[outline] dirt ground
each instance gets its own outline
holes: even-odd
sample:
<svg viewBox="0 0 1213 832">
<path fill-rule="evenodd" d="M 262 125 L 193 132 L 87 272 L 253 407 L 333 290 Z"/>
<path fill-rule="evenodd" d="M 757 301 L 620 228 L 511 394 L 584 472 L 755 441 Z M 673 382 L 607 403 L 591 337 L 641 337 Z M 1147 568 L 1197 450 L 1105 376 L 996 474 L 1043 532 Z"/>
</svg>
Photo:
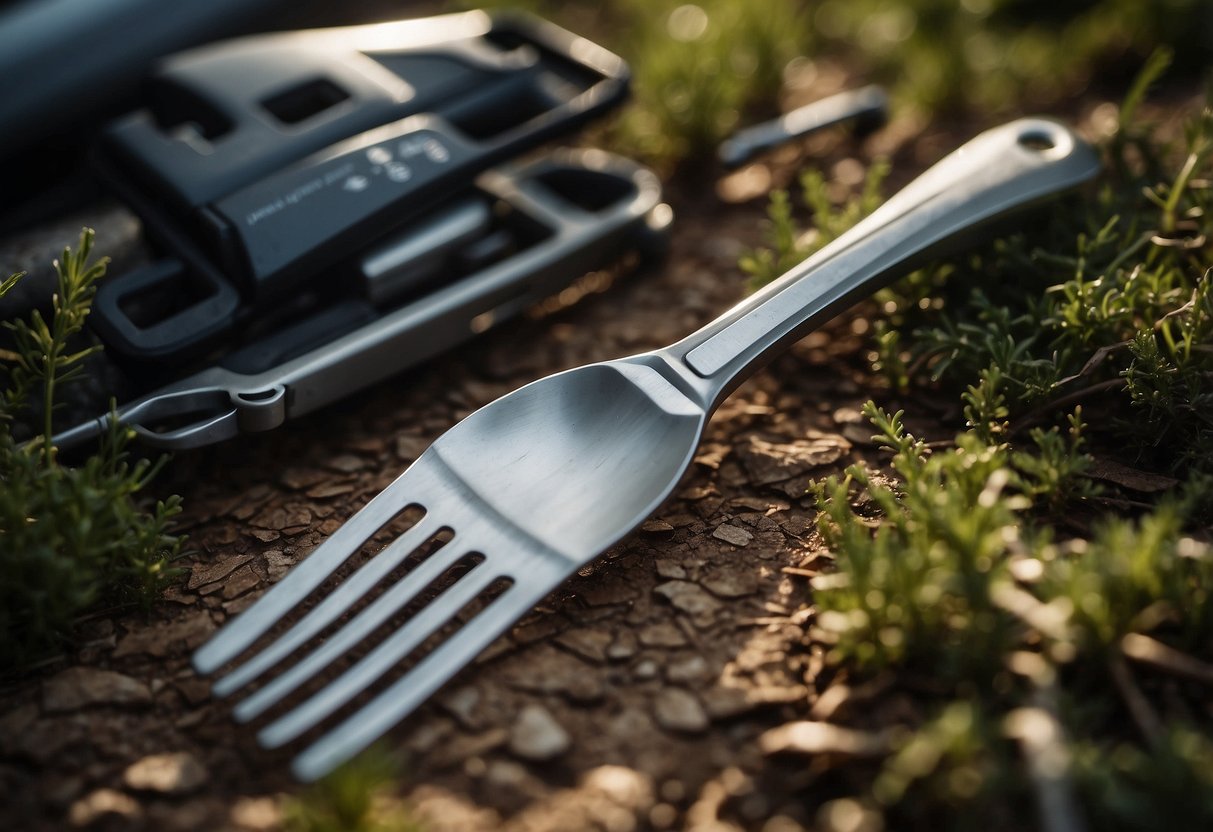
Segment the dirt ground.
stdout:
<svg viewBox="0 0 1213 832">
<path fill-rule="evenodd" d="M 808 578 L 831 567 L 816 535 L 807 484 L 860 460 L 880 463 L 858 409 L 875 391 L 865 367 L 867 318 L 851 313 L 801 343 L 740 389 L 715 415 L 694 463 L 672 497 L 645 525 L 558 590 L 387 738 L 408 760 L 401 791 L 428 830 L 747 829 L 781 832 L 813 826 L 818 804 L 849 789 L 835 763 L 864 756 L 863 734 L 819 736 L 813 755 L 780 753 L 789 738 L 773 730 L 793 720 L 840 718 L 858 727 L 895 719 L 914 704 L 888 696 L 870 713 L 853 707 L 862 695 L 822 663 L 823 646 L 813 643 Z M 715 170 L 674 181 L 668 194 L 676 215 L 669 261 L 644 273 L 596 279 L 580 302 L 513 322 L 457 350 L 338 405 L 274 431 L 175 457 L 158 488 L 184 497 L 189 573 L 150 614 L 100 614 L 89 621 L 81 648 L 0 686 L 0 825 L 6 829 L 120 828 L 170 830 L 274 828 L 279 795 L 296 791 L 285 766 L 292 750 L 261 751 L 188 665 L 188 655 L 220 625 L 245 608 L 389 482 L 445 429 L 480 405 L 549 372 L 664 345 L 704 323 L 744 295 L 737 255 L 759 242 L 766 187 L 787 177 L 802 159 L 793 152 L 718 183 Z M 98 228 L 98 249 L 116 255 L 116 268 L 138 253 L 137 224 L 113 206 L 91 209 L 0 249 L 5 267 L 41 264 L 85 222 Z M 873 140 L 895 154 L 895 180 L 903 181 L 972 130 L 887 132 Z M 803 152 L 844 179 L 871 150 L 838 133 L 809 144 Z"/>
</svg>

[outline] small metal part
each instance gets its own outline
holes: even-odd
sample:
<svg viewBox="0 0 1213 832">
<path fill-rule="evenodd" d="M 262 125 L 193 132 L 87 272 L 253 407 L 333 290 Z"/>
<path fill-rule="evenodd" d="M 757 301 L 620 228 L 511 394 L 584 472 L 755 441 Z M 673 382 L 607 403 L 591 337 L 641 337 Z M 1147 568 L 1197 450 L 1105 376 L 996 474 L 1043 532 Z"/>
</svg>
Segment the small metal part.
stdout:
<svg viewBox="0 0 1213 832">
<path fill-rule="evenodd" d="M 360 270 L 367 299 L 373 304 L 381 304 L 422 288 L 441 275 L 447 260 L 462 247 L 480 238 L 490 226 L 492 219 L 490 207 L 483 199 L 472 197 L 434 212 L 419 223 L 371 249 L 360 261 Z"/>
<path fill-rule="evenodd" d="M 740 167 L 762 153 L 816 131 L 847 121 L 855 121 L 857 131 L 865 132 L 875 129 L 884 123 L 887 117 L 887 96 L 883 89 L 874 85 L 837 94 L 798 108 L 776 119 L 740 130 L 719 146 L 717 155 L 720 162 L 729 169 Z"/>
</svg>

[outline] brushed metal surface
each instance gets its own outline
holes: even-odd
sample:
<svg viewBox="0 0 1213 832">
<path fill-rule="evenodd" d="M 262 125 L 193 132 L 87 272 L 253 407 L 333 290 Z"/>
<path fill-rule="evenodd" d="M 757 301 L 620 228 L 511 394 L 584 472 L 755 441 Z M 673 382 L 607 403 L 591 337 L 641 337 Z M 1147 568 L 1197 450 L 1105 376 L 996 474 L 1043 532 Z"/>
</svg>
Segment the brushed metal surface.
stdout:
<svg viewBox="0 0 1213 832">
<path fill-rule="evenodd" d="M 264 652 L 250 656 L 215 686 L 216 693 L 231 693 L 262 676 L 270 681 L 236 710 L 242 719 L 261 715 L 386 621 L 428 585 L 442 568 L 467 552 L 481 553 L 485 559 L 342 674 L 264 727 L 257 736 L 268 746 L 285 744 L 316 727 L 371 686 L 494 581 L 506 577 L 512 585 L 407 672 L 302 751 L 293 764 L 296 775 L 308 781 L 324 774 L 395 725 L 564 579 L 644 521 L 673 490 L 692 458 L 708 416 L 726 395 L 781 347 L 802 336 L 856 298 L 942 250 L 969 242 L 987 222 L 1094 177 L 1099 163 L 1093 150 L 1058 123 L 1027 118 L 984 133 L 933 167 L 856 228 L 704 328 L 668 348 L 567 371 L 529 384 L 470 415 L 438 439 L 411 467 L 245 613 L 225 626 L 194 655 L 196 669 L 209 673 L 233 662 L 317 587 L 372 534 L 408 505 L 421 505 L 427 513 L 419 525 L 366 564 Z M 291 667 L 278 666 L 305 651 L 305 644 L 347 610 L 440 526 L 453 530 L 451 541 L 378 598 Z"/>
</svg>

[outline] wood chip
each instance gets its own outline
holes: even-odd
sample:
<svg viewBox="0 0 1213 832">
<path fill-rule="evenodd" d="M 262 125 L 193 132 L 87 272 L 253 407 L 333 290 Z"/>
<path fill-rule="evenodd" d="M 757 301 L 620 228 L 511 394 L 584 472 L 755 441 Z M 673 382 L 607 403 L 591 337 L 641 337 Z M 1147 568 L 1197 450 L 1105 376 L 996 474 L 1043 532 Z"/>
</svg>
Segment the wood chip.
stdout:
<svg viewBox="0 0 1213 832">
<path fill-rule="evenodd" d="M 306 492 L 306 496 L 313 499 L 326 499 L 350 493 L 355 490 L 355 486 L 350 483 L 325 483 L 310 489 Z"/>
<path fill-rule="evenodd" d="M 788 442 L 775 442 L 754 436 L 749 437 L 748 444 L 739 448 L 738 454 L 752 485 L 767 485 L 788 480 L 806 473 L 818 467 L 836 462 L 850 450 L 851 444 L 843 436 L 811 432 L 809 437 Z"/>
<path fill-rule="evenodd" d="M 1155 639 L 1144 635 L 1131 633 L 1125 636 L 1121 642 L 1121 649 L 1125 656 L 1139 663 L 1147 665 L 1179 677 L 1189 679 L 1213 686 L 1213 666 L 1192 656 L 1177 650 Z"/>
<path fill-rule="evenodd" d="M 360 457 L 352 454 L 343 454 L 332 458 L 325 463 L 325 467 L 340 473 L 353 473 L 364 469 L 367 465 L 366 461 Z"/>
<path fill-rule="evenodd" d="M 1127 489 L 1143 493 L 1154 493 L 1170 490 L 1180 482 L 1175 478 L 1150 472 L 1142 471 L 1106 458 L 1094 457 L 1086 472 L 1089 476 L 1119 485 Z"/>
<path fill-rule="evenodd" d="M 810 721 L 796 721 L 764 732 L 759 738 L 759 746 L 765 754 L 788 753 L 817 754 L 832 754 L 852 758 L 881 758 L 889 753 L 891 747 L 887 738 L 879 734 L 851 729 L 824 722 Z"/>
<path fill-rule="evenodd" d="M 245 593 L 259 585 L 262 578 L 252 569 L 251 565 L 247 565 L 231 575 L 224 584 L 222 596 L 225 600 L 230 600 Z"/>
<path fill-rule="evenodd" d="M 238 568 L 252 560 L 253 555 L 238 555 L 225 558 L 211 564 L 197 564 L 192 567 L 186 588 L 192 590 L 222 579 Z"/>
</svg>

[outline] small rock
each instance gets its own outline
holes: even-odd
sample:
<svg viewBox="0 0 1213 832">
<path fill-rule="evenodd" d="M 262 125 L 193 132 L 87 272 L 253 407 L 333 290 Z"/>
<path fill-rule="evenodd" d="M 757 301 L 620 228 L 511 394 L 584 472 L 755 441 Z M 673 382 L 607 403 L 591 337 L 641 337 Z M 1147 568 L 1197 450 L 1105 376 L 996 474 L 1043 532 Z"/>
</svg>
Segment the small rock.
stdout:
<svg viewBox="0 0 1213 832">
<path fill-rule="evenodd" d="M 736 598 L 754 594 L 758 588 L 758 575 L 753 569 L 742 571 L 723 571 L 705 577 L 701 582 L 702 586 L 715 595 L 725 598 Z"/>
<path fill-rule="evenodd" d="M 538 705 L 529 705 L 523 709 L 510 731 L 509 748 L 512 753 L 524 759 L 536 761 L 544 761 L 552 759 L 564 753 L 569 747 L 571 742 L 568 734 L 546 709 Z"/>
<path fill-rule="evenodd" d="M 711 672 L 706 660 L 700 654 L 691 656 L 674 662 L 666 667 L 666 678 L 671 682 L 677 684 L 693 684 L 701 682 L 709 676 Z"/>
<path fill-rule="evenodd" d="M 129 796 L 113 789 L 101 788 L 74 802 L 68 812 L 69 823 L 76 827 L 87 827 L 97 823 L 107 817 L 120 818 L 130 823 L 140 816 L 141 810 L 137 802 Z"/>
<path fill-rule="evenodd" d="M 708 625 L 722 604 L 695 583 L 674 580 L 666 582 L 655 587 L 653 591 L 665 597 L 678 609 L 689 614 L 696 626 L 704 626 Z"/>
<path fill-rule="evenodd" d="M 240 797 L 234 802 L 229 816 L 232 823 L 240 829 L 250 832 L 270 832 L 282 827 L 282 812 L 279 806 L 279 801 L 272 797 Z"/>
<path fill-rule="evenodd" d="M 632 671 L 635 679 L 643 681 L 652 679 L 657 677 L 659 670 L 657 663 L 653 659 L 645 658 L 640 661 L 634 666 Z"/>
<path fill-rule="evenodd" d="M 114 658 L 119 658 L 128 655 L 140 654 L 160 657 L 192 650 L 204 642 L 217 627 L 208 613 L 202 611 L 190 614 L 171 622 L 143 628 L 128 633 L 118 644 L 113 653 Z"/>
<path fill-rule="evenodd" d="M 656 571 L 661 578 L 682 580 L 687 578 L 687 573 L 685 568 L 672 560 L 666 559 L 660 559 L 655 562 Z"/>
<path fill-rule="evenodd" d="M 716 538 L 738 547 L 744 547 L 750 543 L 754 536 L 750 532 L 735 526 L 727 524 L 722 524 L 714 530 L 712 536 Z"/>
<path fill-rule="evenodd" d="M 480 691 L 472 685 L 467 685 L 453 691 L 439 700 L 439 704 L 453 716 L 462 726 L 471 730 L 475 730 L 482 727 L 481 722 L 476 713 L 482 697 Z"/>
<path fill-rule="evenodd" d="M 684 646 L 687 642 L 685 635 L 673 624 L 667 621 L 647 626 L 638 632 L 638 638 L 641 644 L 651 647 L 668 648 L 674 648 Z"/>
<path fill-rule="evenodd" d="M 678 687 L 669 687 L 664 689 L 657 695 L 654 705 L 654 715 L 658 724 L 669 730 L 690 733 L 698 733 L 706 729 L 709 723 L 707 715 L 699 702 L 690 692 Z"/>
<path fill-rule="evenodd" d="M 540 644 L 517 656 L 507 667 L 503 668 L 500 677 L 505 683 L 517 689 L 544 694 L 560 693 L 577 702 L 592 702 L 601 699 L 605 691 L 601 680 L 596 670 L 568 653 L 549 644 Z"/>
<path fill-rule="evenodd" d="M 218 581 L 245 564 L 252 560 L 253 555 L 235 555 L 210 564 L 198 564 L 192 567 L 189 580 L 185 588 L 191 590 Z"/>
<path fill-rule="evenodd" d="M 567 631 L 556 638 L 557 643 L 590 661 L 601 663 L 606 660 L 606 650 L 612 640 L 613 636 L 609 631 L 583 628 Z"/>
<path fill-rule="evenodd" d="M 151 691 L 145 683 L 116 672 L 82 667 L 73 667 L 62 671 L 44 683 L 42 690 L 43 708 L 45 712 L 61 712 L 72 711 L 90 705 L 113 705 L 146 704 L 151 702 Z"/>
<path fill-rule="evenodd" d="M 222 597 L 226 600 L 230 600 L 245 593 L 254 588 L 260 583 L 260 576 L 249 566 L 245 566 L 228 578 L 223 588 Z"/>
<path fill-rule="evenodd" d="M 123 781 L 127 788 L 138 791 L 156 792 L 164 794 L 179 795 L 195 791 L 209 780 L 208 772 L 194 756 L 187 752 L 176 752 L 147 756 L 130 765 L 124 772 Z"/>
<path fill-rule="evenodd" d="M 636 637 L 631 630 L 621 630 L 616 636 L 611 645 L 607 648 L 606 653 L 608 659 L 615 661 L 631 658 L 636 653 L 637 649 Z"/>
</svg>

